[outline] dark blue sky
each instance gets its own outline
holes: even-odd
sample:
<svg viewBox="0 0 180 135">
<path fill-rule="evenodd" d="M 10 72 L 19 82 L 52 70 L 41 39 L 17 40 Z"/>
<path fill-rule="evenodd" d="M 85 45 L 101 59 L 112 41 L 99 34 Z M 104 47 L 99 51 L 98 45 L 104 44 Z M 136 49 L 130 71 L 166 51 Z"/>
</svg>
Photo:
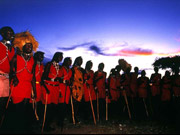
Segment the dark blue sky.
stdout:
<svg viewBox="0 0 180 135">
<path fill-rule="evenodd" d="M 151 65 L 155 57 L 159 57 L 166 56 L 170 54 L 179 54 L 180 48 L 180 0 L 0 0 L 0 27 L 7 26 L 11 26 L 16 33 L 28 30 L 33 34 L 39 43 L 39 50 L 45 51 L 47 57 L 51 57 L 57 51 L 63 51 L 65 56 L 69 55 L 74 58 L 77 56 L 82 55 L 86 58 L 85 62 L 89 59 L 94 59 L 95 56 L 98 63 L 105 59 L 103 58 L 116 60 L 122 57 L 133 62 L 132 65 L 135 66 L 134 57 L 141 59 L 143 57 L 147 57 L 152 59 L 148 65 Z M 70 51 L 66 49 L 71 48 Z M 143 65 L 142 68 L 146 68 Z M 108 61 L 104 63 L 110 62 Z"/>
</svg>

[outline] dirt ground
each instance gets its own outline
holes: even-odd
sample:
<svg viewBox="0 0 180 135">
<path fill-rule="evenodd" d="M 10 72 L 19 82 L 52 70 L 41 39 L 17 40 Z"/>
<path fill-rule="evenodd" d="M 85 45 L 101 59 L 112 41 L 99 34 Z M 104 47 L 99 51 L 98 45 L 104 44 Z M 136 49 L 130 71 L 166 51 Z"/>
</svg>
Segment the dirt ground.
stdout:
<svg viewBox="0 0 180 135">
<path fill-rule="evenodd" d="M 71 124 L 67 119 L 65 119 L 63 131 L 61 131 L 61 129 L 57 127 L 57 126 L 54 122 L 51 126 L 55 128 L 55 130 L 50 132 L 42 132 L 45 134 L 176 134 L 176 130 L 175 125 L 174 123 L 165 123 L 156 121 L 148 120 L 138 121 L 126 119 L 119 119 L 119 118 L 115 120 L 113 119 L 111 119 L 107 121 L 104 120 L 97 122 L 96 126 L 92 121 L 77 123 L 74 126 L 72 122 Z M 37 130 L 36 134 L 40 132 L 40 128 L 39 131 Z"/>
</svg>

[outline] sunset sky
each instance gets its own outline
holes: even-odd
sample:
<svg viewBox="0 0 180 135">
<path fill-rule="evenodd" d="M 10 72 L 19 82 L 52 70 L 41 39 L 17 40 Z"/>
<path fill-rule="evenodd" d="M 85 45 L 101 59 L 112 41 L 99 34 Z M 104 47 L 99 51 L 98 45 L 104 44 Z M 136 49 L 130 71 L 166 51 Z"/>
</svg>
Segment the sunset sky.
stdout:
<svg viewBox="0 0 180 135">
<path fill-rule="evenodd" d="M 70 56 L 74 62 L 75 57 L 82 56 L 83 58 L 83 68 L 87 60 L 92 60 L 93 64 L 93 70 L 96 71 L 99 63 L 104 61 L 105 65 L 105 71 L 109 74 L 111 68 L 114 68 L 118 63 L 118 59 L 124 59 L 134 67 L 138 66 L 141 70 L 145 68 L 148 76 L 152 73 L 152 64 L 156 58 L 176 55 L 180 55 L 180 0 L 0 0 L 0 27 L 7 26 L 11 26 L 16 33 L 28 30 L 32 33 L 39 43 L 39 50 L 45 52 L 45 57 L 52 59 L 53 54 L 57 51 L 61 51 L 64 53 L 64 57 Z"/>
</svg>

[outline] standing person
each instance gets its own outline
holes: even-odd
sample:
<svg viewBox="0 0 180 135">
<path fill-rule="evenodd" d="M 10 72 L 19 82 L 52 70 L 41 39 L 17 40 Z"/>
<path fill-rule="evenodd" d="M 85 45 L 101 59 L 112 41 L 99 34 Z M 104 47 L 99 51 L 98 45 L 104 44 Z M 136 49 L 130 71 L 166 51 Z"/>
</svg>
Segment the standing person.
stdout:
<svg viewBox="0 0 180 135">
<path fill-rule="evenodd" d="M 12 42 L 14 38 L 14 33 L 13 28 L 5 26 L 7 27 L 2 27 L 0 30 L 0 35 L 2 36 L 2 40 L 0 42 L 0 51 L 1 49 L 0 58 L 0 122 L 3 122 L 3 118 L 5 114 L 5 110 L 6 104 L 8 100 L 9 92 L 9 80 L 10 66 L 10 62 L 15 54 L 15 50 L 11 43 L 13 43 Z M 1 126 L 0 129 L 1 131 Z"/>
<path fill-rule="evenodd" d="M 131 118 L 131 110 L 129 104 L 132 103 L 131 100 L 130 96 L 131 92 L 130 85 L 130 78 L 131 80 L 130 75 L 130 73 L 131 67 L 128 67 L 124 69 L 124 73 L 122 74 L 120 84 L 121 82 L 121 94 L 124 99 L 125 100 L 121 100 L 124 102 L 124 107 L 126 103 L 126 106 L 130 120 Z"/>
<path fill-rule="evenodd" d="M 59 110 L 58 117 L 58 126 L 62 127 L 61 128 L 62 131 L 63 129 L 64 118 L 67 116 L 68 111 L 69 113 L 68 107 L 70 99 L 71 91 L 70 89 L 71 85 L 71 80 L 70 80 L 72 76 L 72 69 L 71 71 L 70 67 L 72 63 L 72 61 L 70 57 L 66 57 L 64 60 L 64 61 L 60 70 L 61 78 L 62 76 L 62 81 L 60 81 L 61 96 L 59 97 L 58 112 Z M 71 114 L 70 112 L 69 114 Z"/>
<path fill-rule="evenodd" d="M 151 87 L 151 98 L 152 104 L 153 114 L 153 118 L 156 118 L 154 119 L 158 118 L 159 113 L 158 115 L 160 104 L 160 90 L 161 74 L 157 72 L 160 70 L 156 67 L 154 67 L 154 69 L 155 73 L 152 74 L 150 78 L 150 83 L 152 84 Z"/>
<path fill-rule="evenodd" d="M 108 89 L 110 92 L 109 96 L 110 98 L 109 112 L 110 116 L 114 116 L 112 115 L 117 113 L 118 106 L 117 102 L 119 97 L 119 93 L 117 92 L 119 92 L 117 88 L 117 81 L 118 81 L 116 77 L 116 71 L 113 67 L 110 72 L 110 74 L 108 78 Z"/>
<path fill-rule="evenodd" d="M 162 84 L 161 89 L 161 104 L 160 113 L 160 117 L 163 122 L 167 122 L 170 118 L 171 105 L 172 93 L 172 78 L 169 71 L 166 71 L 164 77 L 163 75 L 162 80 L 161 84 L 162 82 L 161 86 Z"/>
<path fill-rule="evenodd" d="M 97 119 L 101 118 L 102 120 L 104 116 L 105 118 L 105 107 L 106 103 L 105 105 L 106 90 L 106 79 L 107 73 L 103 71 L 104 69 L 104 63 L 100 63 L 98 66 L 98 70 L 95 72 L 94 77 L 95 90 L 96 90 L 98 96 L 97 97 L 97 101 L 99 101 L 99 113 L 98 112 L 98 107 L 97 109 L 97 113 L 98 113 L 97 115 L 100 115 L 100 116 L 101 117 L 97 116 Z"/>
<path fill-rule="evenodd" d="M 32 98 L 36 98 L 35 74 L 35 72 L 33 69 L 34 62 L 33 55 L 33 51 L 37 51 L 36 50 L 38 46 L 38 42 L 35 39 L 30 32 L 26 31 L 21 33 L 16 34 L 13 43 L 15 47 L 18 47 L 21 53 L 17 54 L 13 58 L 11 66 L 12 74 L 12 81 L 11 90 L 12 100 L 15 107 L 15 115 L 13 121 L 15 122 L 14 125 L 14 130 L 18 133 L 29 133 L 30 130 L 31 132 L 31 121 L 33 116 L 34 116 L 32 108 L 32 106 L 30 106 L 29 101 Z M 34 94 L 34 97 L 32 97 L 32 90 Z"/>
<path fill-rule="evenodd" d="M 115 67 L 116 76 L 116 80 L 117 94 L 118 97 L 117 106 L 119 106 L 117 109 L 117 114 L 121 113 L 122 107 L 123 109 L 122 105 L 120 92 L 121 82 L 120 84 L 121 78 L 121 73 L 120 75 L 121 67 L 122 66 L 118 65 Z"/>
<path fill-rule="evenodd" d="M 139 114 L 141 120 L 141 118 L 143 119 L 147 117 L 145 116 L 149 117 L 148 104 L 147 99 L 149 95 L 149 79 L 150 78 L 146 77 L 146 73 L 145 70 L 142 70 L 141 72 L 141 76 L 139 77 L 137 81 L 138 81 L 138 98 L 139 96 L 138 103 L 138 111 L 139 111 L 141 112 L 138 112 L 138 116 Z"/>
<path fill-rule="evenodd" d="M 85 107 L 85 111 L 86 109 L 85 114 L 87 116 L 85 116 L 88 121 L 89 118 L 93 119 L 94 111 L 96 108 L 96 94 L 94 89 L 93 80 L 94 76 L 94 72 L 95 71 L 91 70 L 93 66 L 93 65 L 92 61 L 87 61 L 85 66 L 85 70 L 84 79 L 85 80 L 84 87 L 84 93 Z M 91 103 L 92 101 L 92 105 L 91 107 Z"/>
<path fill-rule="evenodd" d="M 40 121 L 42 121 L 43 112 L 42 109 L 43 111 L 42 100 L 42 88 L 41 81 L 42 75 L 44 71 L 44 66 L 42 62 L 44 58 L 44 52 L 40 51 L 36 51 L 38 52 L 34 53 L 34 63 L 33 67 L 35 71 L 36 87 L 36 99 L 34 100 L 30 100 L 30 104 L 31 103 L 35 104 L 32 106 L 34 106 L 33 108 L 35 112 L 36 118 L 37 120 L 39 115 Z"/>
<path fill-rule="evenodd" d="M 72 71 L 72 94 L 74 101 L 73 99 L 74 106 L 75 120 L 78 124 L 80 122 L 78 117 L 79 117 L 80 110 L 78 109 L 83 109 L 79 106 L 82 106 L 82 100 L 84 93 L 84 85 L 83 87 L 84 80 L 83 75 L 84 77 L 84 70 L 81 66 L 83 62 L 83 60 L 81 56 L 80 56 L 76 58 L 73 64 Z"/>
<path fill-rule="evenodd" d="M 175 117 L 176 127 L 177 133 L 180 133 L 180 125 L 179 127 L 180 123 L 180 78 L 179 71 L 179 67 L 176 67 L 174 72 L 176 73 L 172 76 L 172 84 L 173 100 L 173 105 L 175 110 L 171 115 L 175 116 L 174 119 Z"/>
<path fill-rule="evenodd" d="M 53 57 L 51 61 L 46 64 L 42 77 L 42 82 L 41 82 L 43 86 L 42 89 L 43 92 L 42 103 L 46 105 L 44 106 L 47 106 L 47 110 L 46 117 L 45 121 L 44 130 L 49 131 L 55 130 L 51 126 L 51 124 L 55 118 L 57 110 L 57 105 L 59 101 L 59 96 L 61 96 L 61 93 L 59 85 L 59 81 L 62 81 L 60 69 L 61 67 L 59 64 L 59 62 L 61 62 L 63 58 L 63 53 L 61 52 L 56 52 Z M 46 113 L 46 110 L 45 111 Z"/>
<path fill-rule="evenodd" d="M 130 95 L 131 99 L 131 103 L 130 104 L 132 109 L 132 113 L 134 117 L 135 119 L 136 117 L 136 112 L 137 108 L 136 110 L 137 100 L 137 95 L 138 83 L 137 85 L 138 81 L 137 83 L 138 75 L 139 68 L 138 67 L 134 67 L 134 72 L 131 73 L 130 78 L 130 87 L 131 91 Z"/>
</svg>

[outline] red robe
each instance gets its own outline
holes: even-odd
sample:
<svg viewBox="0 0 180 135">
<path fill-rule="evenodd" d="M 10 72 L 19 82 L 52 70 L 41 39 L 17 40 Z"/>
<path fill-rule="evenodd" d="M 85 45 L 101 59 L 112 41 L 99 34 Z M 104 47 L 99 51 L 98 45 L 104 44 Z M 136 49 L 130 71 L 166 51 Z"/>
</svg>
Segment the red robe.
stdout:
<svg viewBox="0 0 180 135">
<path fill-rule="evenodd" d="M 93 81 L 94 75 L 94 71 L 90 70 L 90 71 L 85 73 L 84 76 L 84 78 L 89 85 L 89 89 L 86 84 L 85 82 L 84 85 L 84 96 L 85 102 L 86 102 L 90 101 L 89 94 L 90 91 L 91 98 L 92 100 L 96 100 L 96 94 L 94 88 Z M 91 77 L 87 80 L 87 78 L 89 76 Z"/>
<path fill-rule="evenodd" d="M 120 96 L 120 89 L 121 85 L 120 83 L 121 79 L 121 76 L 118 72 L 116 75 L 116 81 L 117 93 L 118 99 Z"/>
<path fill-rule="evenodd" d="M 139 77 L 138 80 L 138 85 L 139 83 L 138 88 L 138 94 L 140 98 L 147 98 L 148 84 L 149 86 L 148 82 L 149 84 L 149 79 L 146 77 Z"/>
<path fill-rule="evenodd" d="M 173 91 L 174 96 L 180 96 L 180 75 L 176 76 L 174 76 L 173 83 L 173 89 L 172 87 Z"/>
<path fill-rule="evenodd" d="M 151 92 L 152 96 L 160 95 L 160 84 L 161 78 L 161 74 L 157 73 L 159 74 L 152 74 L 151 77 L 152 84 L 151 88 Z"/>
<path fill-rule="evenodd" d="M 8 97 L 9 95 L 9 78 L 10 66 L 10 62 L 12 59 L 15 53 L 13 46 L 11 52 L 7 49 L 9 48 L 1 42 L 0 43 L 0 51 L 1 49 L 0 58 L 0 97 Z"/>
<path fill-rule="evenodd" d="M 117 92 L 119 92 L 117 88 L 117 83 L 116 76 L 113 76 L 111 75 L 108 80 L 109 80 L 108 84 L 109 83 L 110 92 L 111 96 L 111 100 L 113 101 L 117 101 L 119 97 L 119 93 Z"/>
<path fill-rule="evenodd" d="M 106 76 L 106 72 L 101 72 L 97 71 L 97 75 L 95 79 L 95 80 L 100 77 L 103 76 L 103 78 L 99 80 L 98 81 L 96 84 L 96 86 L 98 90 L 99 98 L 101 98 L 105 99 L 106 95 L 105 92 L 105 86 Z"/>
<path fill-rule="evenodd" d="M 125 81 L 122 82 L 121 85 L 122 86 L 124 87 L 125 91 L 121 91 L 121 94 L 124 95 L 125 93 L 123 92 L 126 92 L 126 95 L 129 96 L 130 96 L 130 76 L 126 74 L 122 75 L 125 77 Z M 122 78 L 123 78 L 123 77 L 122 76 Z"/>
<path fill-rule="evenodd" d="M 72 70 L 70 69 L 66 69 L 66 68 L 64 65 L 60 70 L 61 74 L 63 78 L 63 81 L 64 83 L 60 83 L 60 87 L 61 97 L 59 97 L 59 103 L 64 103 L 69 104 L 70 96 L 71 92 L 70 91 L 70 87 L 67 85 L 65 84 L 66 79 L 68 81 L 70 81 L 70 79 L 72 75 Z"/>
<path fill-rule="evenodd" d="M 5 73 L 9 73 L 10 71 L 10 64 L 9 63 L 12 59 L 15 53 L 15 51 L 13 47 L 12 48 L 11 53 L 8 49 L 8 47 L 1 42 L 0 43 L 0 51 L 1 49 L 0 58 L 0 71 L 4 72 Z"/>
<path fill-rule="evenodd" d="M 137 95 L 137 87 L 138 89 L 137 80 L 138 74 L 136 73 L 132 73 L 131 76 L 130 87 L 131 91 L 130 96 L 132 97 L 136 97 Z"/>
<path fill-rule="evenodd" d="M 162 90 L 161 101 L 170 101 L 171 97 L 171 91 L 170 93 L 171 87 L 171 78 L 169 77 L 164 76 L 162 79 Z"/>
<path fill-rule="evenodd" d="M 31 98 L 32 90 L 32 83 L 31 85 L 32 77 L 33 77 L 32 70 L 34 62 L 34 60 L 32 56 L 29 61 L 25 61 L 25 60 L 22 56 L 18 55 L 17 56 L 17 68 L 16 75 L 19 81 L 18 85 L 15 87 L 11 85 L 12 96 L 13 102 L 14 104 L 22 102 L 24 99 L 25 98 L 31 99 L 29 98 Z"/>
<path fill-rule="evenodd" d="M 52 104 L 50 103 L 57 104 L 58 104 L 59 100 L 60 92 L 59 81 L 44 80 L 44 82 L 46 86 L 50 92 L 48 95 L 47 105 L 48 104 Z M 60 70 L 56 70 L 56 69 L 52 63 L 51 62 L 50 70 L 48 76 L 51 79 L 55 79 L 57 77 L 61 77 L 61 75 Z M 42 99 L 42 103 L 45 104 L 46 102 L 46 90 L 43 85 L 42 90 L 43 95 Z"/>
</svg>

